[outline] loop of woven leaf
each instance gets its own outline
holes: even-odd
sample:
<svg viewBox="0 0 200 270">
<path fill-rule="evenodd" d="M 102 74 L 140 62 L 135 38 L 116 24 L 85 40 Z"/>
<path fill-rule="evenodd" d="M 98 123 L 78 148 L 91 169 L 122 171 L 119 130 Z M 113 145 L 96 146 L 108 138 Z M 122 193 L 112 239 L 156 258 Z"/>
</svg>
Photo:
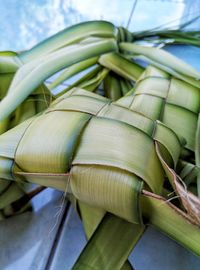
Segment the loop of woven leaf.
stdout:
<svg viewBox="0 0 200 270">
<path fill-rule="evenodd" d="M 0 157 L 14 159 L 14 165 L 11 169 L 15 176 L 23 175 L 22 179 L 29 181 L 35 173 L 38 177 L 44 175 L 46 181 L 57 175 L 63 179 L 65 174 L 70 183 L 70 191 L 80 200 L 111 212 L 134 223 L 141 223 L 141 216 L 139 198 L 143 181 L 146 188 L 158 194 L 161 194 L 164 177 L 164 171 L 155 151 L 154 140 L 158 140 L 165 148 L 167 162 L 177 162 L 177 153 L 180 153 L 180 142 L 174 132 L 159 122 L 150 119 L 142 115 L 112 103 L 107 99 L 80 89 L 73 89 L 70 93 L 56 101 L 52 105 L 45 113 L 26 122 L 1 136 L 0 141 L 3 146 L 0 150 Z M 162 133 L 167 131 L 167 140 L 162 140 Z M 176 151 L 172 152 L 175 146 Z"/>
<path fill-rule="evenodd" d="M 171 76 L 165 72 L 158 69 L 150 65 L 145 71 L 137 82 L 135 89 L 134 94 L 123 98 L 116 102 L 120 105 L 124 106 L 124 104 L 132 110 L 140 112 L 140 113 L 149 117 L 153 120 L 160 120 L 168 127 L 172 129 L 178 136 L 182 143 L 186 142 L 185 147 L 186 151 L 192 151 L 185 153 L 191 155 L 195 150 L 196 160 L 196 168 L 199 166 L 199 160 L 198 158 L 200 149 L 197 137 L 195 142 L 196 133 L 199 134 L 198 118 L 199 116 L 200 92 L 198 88 Z M 164 166 L 167 175 L 173 187 L 180 199 L 186 211 L 192 218 L 195 222 L 199 224 L 200 215 L 199 210 L 200 201 L 197 197 L 187 190 L 187 186 L 182 187 L 179 180 L 175 177 L 176 180 L 172 180 L 168 169 Z M 193 177 L 197 177 L 198 174 L 196 169 L 195 169 Z M 182 159 L 186 155 L 182 151 Z M 175 152 L 172 148 L 173 153 L 172 156 L 175 157 Z M 163 136 L 163 140 L 169 136 Z M 187 161 L 183 168 L 187 165 Z"/>
<path fill-rule="evenodd" d="M 186 141 L 185 147 L 190 150 L 194 151 L 195 147 L 195 136 L 199 111 L 200 97 L 200 92 L 198 88 L 180 80 L 170 76 L 166 73 L 154 67 L 151 66 L 147 68 L 138 81 L 135 89 L 134 96 L 129 96 L 125 98 L 129 101 L 129 109 L 131 109 L 139 112 L 154 120 L 159 120 L 161 121 L 175 132 L 180 138 L 184 137 Z"/>
</svg>

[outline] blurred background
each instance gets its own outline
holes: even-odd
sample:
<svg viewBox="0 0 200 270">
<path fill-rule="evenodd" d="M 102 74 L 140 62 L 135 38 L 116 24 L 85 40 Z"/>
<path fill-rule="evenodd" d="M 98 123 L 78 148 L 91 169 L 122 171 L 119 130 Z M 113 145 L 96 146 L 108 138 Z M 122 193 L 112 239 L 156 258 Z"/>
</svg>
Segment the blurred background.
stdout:
<svg viewBox="0 0 200 270">
<path fill-rule="evenodd" d="M 177 28 L 179 24 L 188 21 L 200 14 L 200 0 L 103 0 L 99 1 L 93 0 L 0 0 L 0 50 L 10 50 L 19 51 L 27 49 L 57 32 L 69 26 L 83 21 L 100 19 L 111 21 L 116 25 L 126 27 L 131 31 L 138 31 L 151 29 L 159 26 Z M 34 212 L 23 214 L 1 222 L 0 227 L 0 270 L 70 270 L 86 242 L 81 223 L 76 213 L 67 201 L 63 200 L 63 193 L 48 189 L 33 199 Z M 195 256 L 153 228 L 148 229 L 131 254 L 130 259 L 136 270 L 200 270 L 200 259 Z M 193 49 L 185 57 L 192 63 L 200 68 L 199 60 L 200 52 Z M 200 25 L 200 20 L 196 20 L 190 27 L 197 29 Z M 175 49 L 175 54 L 186 55 L 185 50 Z"/>
</svg>

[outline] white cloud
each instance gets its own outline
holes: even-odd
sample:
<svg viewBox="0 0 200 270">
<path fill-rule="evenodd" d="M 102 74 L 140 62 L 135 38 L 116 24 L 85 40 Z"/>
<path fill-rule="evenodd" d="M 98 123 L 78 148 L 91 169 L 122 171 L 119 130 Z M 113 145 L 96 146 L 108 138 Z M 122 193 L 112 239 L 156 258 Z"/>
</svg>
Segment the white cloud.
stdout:
<svg viewBox="0 0 200 270">
<path fill-rule="evenodd" d="M 72 0 L 72 4 L 77 11 L 81 13 L 84 16 L 89 19 L 101 19 L 108 20 L 114 22 L 118 24 L 125 24 L 128 20 L 132 6 L 132 1 L 120 1 L 110 0 L 109 2 L 106 0 L 97 1 L 91 0 L 83 0 L 85 1 L 77 0 Z"/>
<path fill-rule="evenodd" d="M 176 23 L 174 24 L 178 24 L 183 13 L 184 8 L 184 4 L 182 3 L 159 1 L 145 1 L 140 1 L 139 0 L 132 18 L 130 28 L 132 31 L 147 30 L 167 23 L 177 19 Z"/>
</svg>

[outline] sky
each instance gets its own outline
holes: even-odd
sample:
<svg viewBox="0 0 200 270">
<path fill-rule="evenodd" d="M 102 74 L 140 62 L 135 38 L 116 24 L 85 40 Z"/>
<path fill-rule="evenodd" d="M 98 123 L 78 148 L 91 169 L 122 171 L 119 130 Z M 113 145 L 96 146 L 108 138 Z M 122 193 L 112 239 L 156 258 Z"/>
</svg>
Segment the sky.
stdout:
<svg viewBox="0 0 200 270">
<path fill-rule="evenodd" d="M 0 45 L 0 50 L 19 50 L 28 49 L 40 41 L 65 28 L 71 25 L 82 21 L 98 19 L 108 20 L 117 25 L 127 26 L 134 0 L 109 0 L 109 2 L 106 0 L 33 0 L 0 0 L 0 36 L 1 40 Z M 129 27 L 131 31 L 145 30 L 157 26 L 167 23 L 175 19 L 179 19 L 183 13 L 184 9 L 184 3 L 180 0 L 166 1 L 168 0 L 138 0 L 135 10 L 130 22 Z"/>
</svg>

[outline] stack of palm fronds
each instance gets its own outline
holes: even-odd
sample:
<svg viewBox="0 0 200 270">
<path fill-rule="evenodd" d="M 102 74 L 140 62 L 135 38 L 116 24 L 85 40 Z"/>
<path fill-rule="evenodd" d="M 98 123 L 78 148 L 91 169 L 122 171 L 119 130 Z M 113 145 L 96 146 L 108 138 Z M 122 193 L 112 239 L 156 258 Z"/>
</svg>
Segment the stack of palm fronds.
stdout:
<svg viewBox="0 0 200 270">
<path fill-rule="evenodd" d="M 73 269 L 132 269 L 127 257 L 141 236 L 147 224 L 152 224 L 196 254 L 200 256 L 200 201 L 198 197 L 200 190 L 199 168 L 200 158 L 200 122 L 199 118 L 200 100 L 200 73 L 184 62 L 161 49 L 138 45 L 134 34 L 123 28 L 117 28 L 110 23 L 103 21 L 94 21 L 73 26 L 61 32 L 31 49 L 18 55 L 11 53 L 2 53 L 1 62 L 2 75 L 1 79 L 0 126 L 3 133 L 0 137 L 0 174 L 2 195 L 10 183 L 32 183 L 61 190 L 67 193 L 80 214 L 88 241 L 88 243 L 75 264 Z M 77 74 L 80 76 L 71 85 L 67 85 L 50 100 L 50 91 Z M 1 209 L 8 205 L 15 206 L 25 201 L 20 199 L 21 195 L 7 201 L 0 197 Z M 44 83 L 54 74 L 58 74 L 48 88 Z M 135 61 L 139 60 L 149 65 L 146 69 Z M 44 101 L 51 102 L 49 107 L 44 111 Z M 169 200 L 173 199 L 169 194 L 177 198 L 173 205 Z M 176 35 L 183 36 L 187 34 L 177 31 Z M 105 97 L 96 94 L 101 92 Z"/>
</svg>

